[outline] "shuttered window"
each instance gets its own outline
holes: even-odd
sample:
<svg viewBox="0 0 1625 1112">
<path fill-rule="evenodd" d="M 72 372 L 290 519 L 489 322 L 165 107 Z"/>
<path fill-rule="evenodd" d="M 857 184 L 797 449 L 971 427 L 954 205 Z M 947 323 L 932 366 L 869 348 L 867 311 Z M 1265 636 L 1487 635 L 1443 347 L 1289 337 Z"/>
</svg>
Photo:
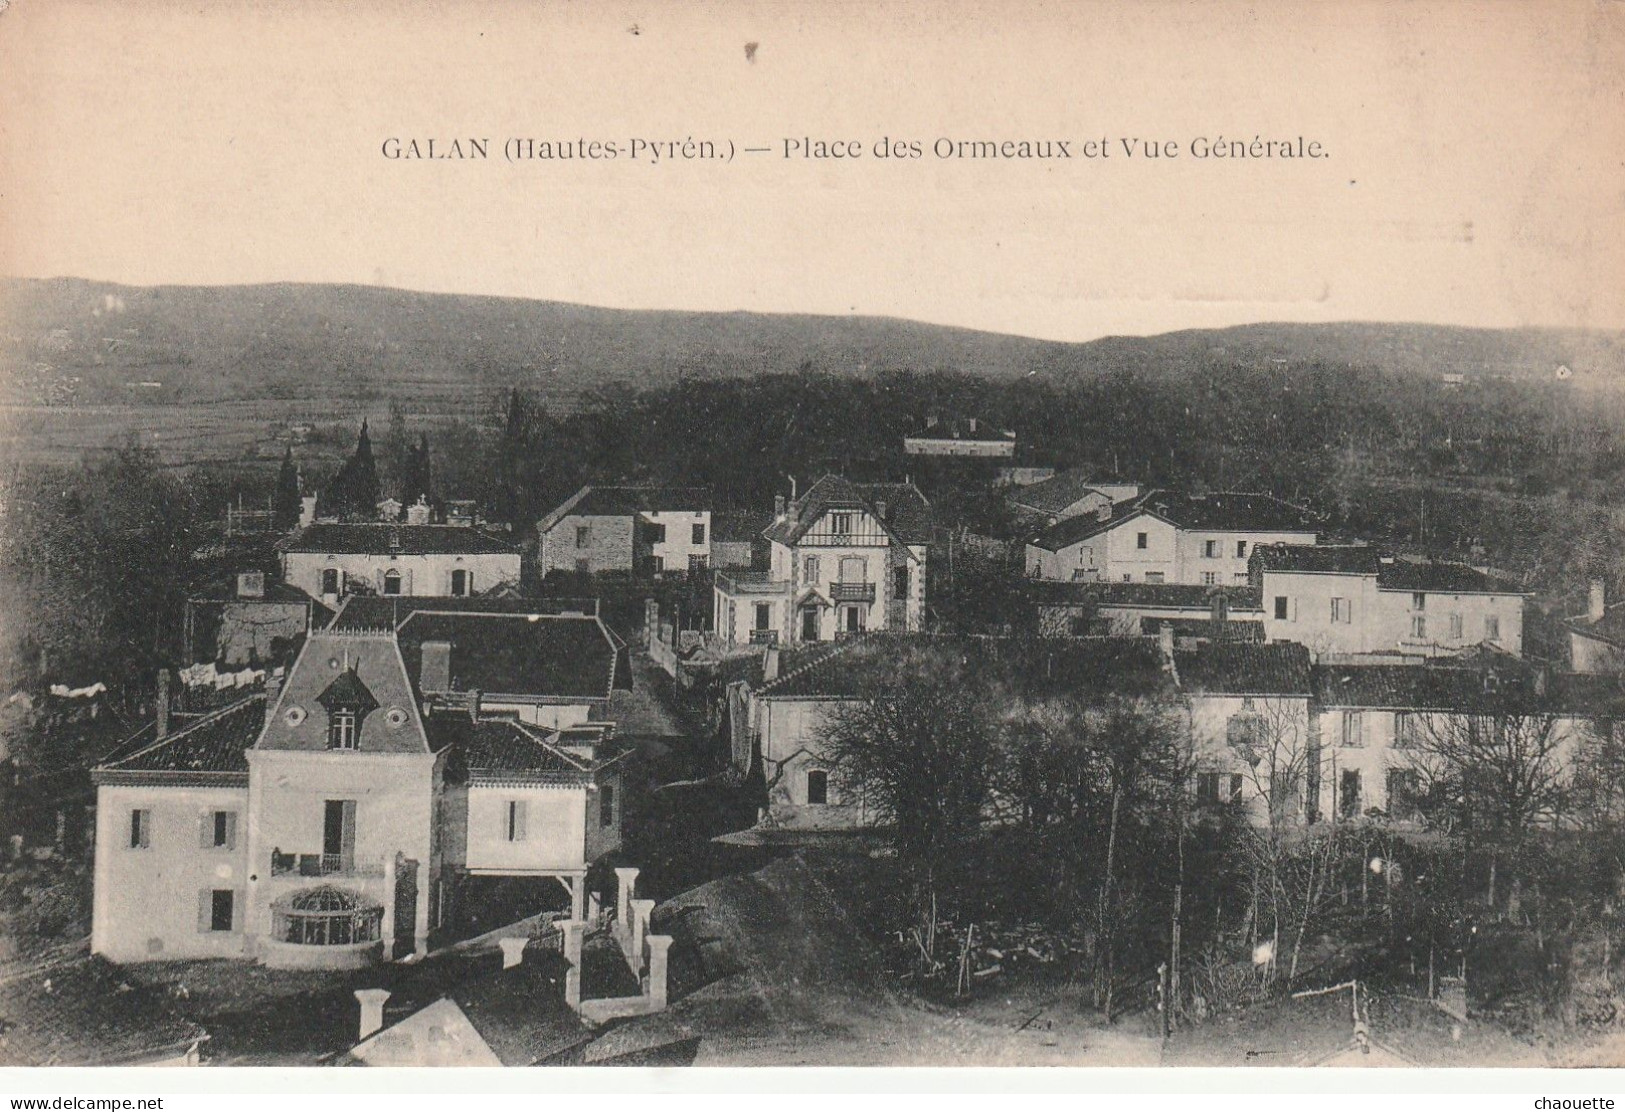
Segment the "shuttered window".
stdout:
<svg viewBox="0 0 1625 1112">
<path fill-rule="evenodd" d="M 197 928 L 199 932 L 217 933 L 232 932 L 238 929 L 241 897 L 237 890 L 205 888 L 199 891 L 197 907 Z"/>
<path fill-rule="evenodd" d="M 214 810 L 203 813 L 200 820 L 200 848 L 213 848 L 234 849 L 237 835 L 237 815 L 235 811 Z"/>
<path fill-rule="evenodd" d="M 504 809 L 504 836 L 508 842 L 523 842 L 526 838 L 526 830 L 527 808 L 524 800 L 509 800 Z"/>
</svg>

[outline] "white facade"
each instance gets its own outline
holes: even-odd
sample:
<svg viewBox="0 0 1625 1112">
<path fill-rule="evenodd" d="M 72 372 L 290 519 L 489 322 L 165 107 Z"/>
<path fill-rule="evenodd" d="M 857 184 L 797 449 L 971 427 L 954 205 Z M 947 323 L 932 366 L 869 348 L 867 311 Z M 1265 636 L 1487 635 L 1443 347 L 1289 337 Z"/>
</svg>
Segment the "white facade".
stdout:
<svg viewBox="0 0 1625 1112">
<path fill-rule="evenodd" d="M 468 596 L 519 580 L 521 559 L 519 553 L 436 553 L 406 554 L 287 552 L 281 557 L 285 582 L 331 604 L 361 585 L 372 594 L 411 596 Z"/>
<path fill-rule="evenodd" d="M 767 818 L 772 824 L 802 828 L 848 828 L 873 824 L 879 818 L 860 795 L 844 793 L 833 765 L 821 750 L 834 714 L 838 714 L 845 701 L 826 697 L 801 698 L 758 696 L 751 703 L 752 728 L 757 736 L 768 792 Z"/>
<path fill-rule="evenodd" d="M 646 536 L 650 536 L 648 548 L 654 571 L 681 571 L 704 566 L 709 563 L 711 548 L 711 514 L 709 510 L 697 511 L 649 511 L 638 515 Z"/>
<path fill-rule="evenodd" d="M 1261 575 L 1266 640 L 1301 642 L 1316 656 L 1385 653 L 1425 656 L 1447 655 L 1486 642 L 1515 655 L 1522 654 L 1523 598 L 1521 594 L 1397 590 L 1379 587 L 1377 574 L 1298 572 L 1266 569 Z"/>
<path fill-rule="evenodd" d="M 1265 532 L 1234 530 L 1185 530 L 1150 514 L 1138 514 L 1055 550 L 1031 542 L 1027 547 L 1027 574 L 1034 578 L 1066 581 L 1155 582 L 1226 586 L 1246 584 L 1249 560 L 1255 546 L 1280 543 L 1316 544 L 1315 532 Z"/>
</svg>

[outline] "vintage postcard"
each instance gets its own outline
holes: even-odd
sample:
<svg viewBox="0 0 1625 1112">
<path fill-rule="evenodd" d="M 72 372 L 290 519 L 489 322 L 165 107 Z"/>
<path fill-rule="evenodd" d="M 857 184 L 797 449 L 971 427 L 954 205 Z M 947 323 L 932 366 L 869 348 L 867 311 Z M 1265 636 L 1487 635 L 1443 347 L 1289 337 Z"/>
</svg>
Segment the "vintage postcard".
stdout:
<svg viewBox="0 0 1625 1112">
<path fill-rule="evenodd" d="M 0 1058 L 0 1066 L 395 1066 L 1536 1067 L 1552 1093 L 1625 1060 L 1625 13 L 1618 3 L 608 3 L 0 2 Z"/>
</svg>

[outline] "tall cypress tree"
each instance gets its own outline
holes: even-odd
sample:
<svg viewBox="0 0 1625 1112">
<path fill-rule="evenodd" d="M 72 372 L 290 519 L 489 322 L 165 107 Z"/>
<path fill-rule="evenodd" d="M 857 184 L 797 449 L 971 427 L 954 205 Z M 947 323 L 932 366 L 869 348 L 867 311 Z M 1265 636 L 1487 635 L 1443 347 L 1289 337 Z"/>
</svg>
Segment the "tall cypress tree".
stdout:
<svg viewBox="0 0 1625 1112">
<path fill-rule="evenodd" d="M 273 526 L 279 530 L 289 530 L 298 523 L 301 507 L 301 494 L 297 469 L 294 462 L 290 446 L 286 451 L 278 475 L 273 503 Z"/>
<path fill-rule="evenodd" d="M 380 487 L 376 465 L 372 452 L 367 422 L 364 418 L 355 450 L 329 485 L 327 501 L 331 511 L 342 517 L 369 519 L 375 517 L 380 496 Z"/>
</svg>

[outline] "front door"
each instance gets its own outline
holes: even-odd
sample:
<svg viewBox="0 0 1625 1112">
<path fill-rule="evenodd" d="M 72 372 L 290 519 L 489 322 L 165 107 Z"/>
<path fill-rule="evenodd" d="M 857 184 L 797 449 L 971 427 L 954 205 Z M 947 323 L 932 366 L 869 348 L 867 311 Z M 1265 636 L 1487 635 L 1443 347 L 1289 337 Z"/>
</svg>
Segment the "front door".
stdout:
<svg viewBox="0 0 1625 1112">
<path fill-rule="evenodd" d="M 809 606 L 802 609 L 801 640 L 805 642 L 815 642 L 819 640 L 819 616 L 817 607 Z"/>
<path fill-rule="evenodd" d="M 858 606 L 848 606 L 843 608 L 842 615 L 842 628 L 849 633 L 857 633 L 862 631 L 862 612 Z"/>
</svg>

